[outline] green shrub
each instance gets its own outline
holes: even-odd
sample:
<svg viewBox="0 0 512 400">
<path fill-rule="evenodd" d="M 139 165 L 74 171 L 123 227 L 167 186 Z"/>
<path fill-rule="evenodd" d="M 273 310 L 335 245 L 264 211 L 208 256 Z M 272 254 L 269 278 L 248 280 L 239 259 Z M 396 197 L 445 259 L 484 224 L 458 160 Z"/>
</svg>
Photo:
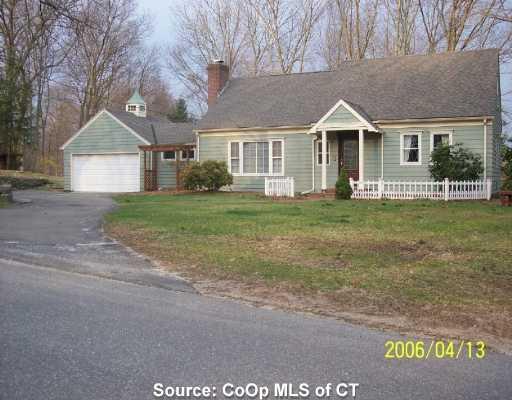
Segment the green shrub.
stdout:
<svg viewBox="0 0 512 400">
<path fill-rule="evenodd" d="M 350 185 L 348 174 L 344 168 L 342 168 L 341 171 L 340 175 L 338 177 L 335 187 L 335 191 L 336 199 L 343 199 L 345 200 L 350 199 L 353 191 Z"/>
<path fill-rule="evenodd" d="M 201 190 L 204 186 L 204 179 L 202 173 L 202 169 L 200 163 L 196 162 L 192 162 L 184 169 L 182 173 L 183 185 L 186 190 Z"/>
<path fill-rule="evenodd" d="M 40 187 L 49 184 L 50 182 L 48 179 L 42 178 L 14 177 L 16 176 L 0 176 L 0 184 L 10 184 L 13 189 L 20 190 L 31 189 Z"/>
<path fill-rule="evenodd" d="M 233 177 L 229 172 L 226 162 L 220 161 L 209 160 L 202 163 L 193 163 L 186 168 L 183 172 L 183 181 L 185 189 L 190 190 L 199 190 L 218 191 L 221 187 L 233 184 Z"/>
<path fill-rule="evenodd" d="M 512 191 L 512 149 L 504 144 L 502 152 L 502 170 L 504 175 L 501 189 L 507 191 Z"/>
<path fill-rule="evenodd" d="M 447 178 L 451 181 L 463 181 L 478 180 L 484 170 L 480 155 L 475 154 L 464 148 L 459 144 L 453 145 L 441 145 L 435 148 L 431 155 L 431 162 L 429 169 L 432 178 L 437 181 L 441 181 Z"/>
</svg>

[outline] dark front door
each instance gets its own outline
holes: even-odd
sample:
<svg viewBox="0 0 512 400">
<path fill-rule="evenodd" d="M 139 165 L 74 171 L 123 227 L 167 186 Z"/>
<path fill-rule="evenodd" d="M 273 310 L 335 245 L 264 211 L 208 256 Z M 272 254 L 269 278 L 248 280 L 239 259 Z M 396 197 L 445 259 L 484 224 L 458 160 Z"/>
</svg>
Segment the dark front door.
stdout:
<svg viewBox="0 0 512 400">
<path fill-rule="evenodd" d="M 355 137 L 345 137 L 340 135 L 339 140 L 339 172 L 341 172 L 341 168 L 345 168 L 347 172 L 349 177 L 355 180 L 359 180 L 359 150 L 358 139 Z"/>
</svg>

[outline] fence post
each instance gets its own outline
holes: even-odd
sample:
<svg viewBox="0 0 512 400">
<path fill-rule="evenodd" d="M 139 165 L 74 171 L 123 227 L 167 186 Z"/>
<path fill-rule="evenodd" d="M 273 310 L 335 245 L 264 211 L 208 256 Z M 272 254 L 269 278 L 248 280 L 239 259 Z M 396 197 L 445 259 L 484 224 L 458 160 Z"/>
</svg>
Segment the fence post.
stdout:
<svg viewBox="0 0 512 400">
<path fill-rule="evenodd" d="M 449 200 L 449 180 L 450 179 L 446 178 L 444 180 L 444 200 L 447 201 Z"/>
<path fill-rule="evenodd" d="M 383 198 L 384 185 L 384 181 L 383 178 L 379 178 L 378 183 L 378 198 L 381 199 Z"/>
<path fill-rule="evenodd" d="M 488 201 L 491 200 L 492 192 L 492 183 L 491 179 L 487 179 L 486 186 L 487 191 L 486 193 L 487 197 L 486 195 Z"/>
<path fill-rule="evenodd" d="M 291 186 L 290 184 L 291 190 L 290 197 L 294 197 L 295 190 L 294 185 L 294 177 L 289 178 L 291 179 Z"/>
</svg>

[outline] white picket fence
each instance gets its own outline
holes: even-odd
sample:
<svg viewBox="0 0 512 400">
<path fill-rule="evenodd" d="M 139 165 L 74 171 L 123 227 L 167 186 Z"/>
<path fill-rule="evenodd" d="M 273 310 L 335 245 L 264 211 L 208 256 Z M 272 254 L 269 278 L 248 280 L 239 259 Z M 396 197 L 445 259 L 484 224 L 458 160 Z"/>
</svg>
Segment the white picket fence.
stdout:
<svg viewBox="0 0 512 400">
<path fill-rule="evenodd" d="M 295 193 L 295 183 L 293 177 L 265 177 L 265 195 L 273 197 L 294 197 Z"/>
<path fill-rule="evenodd" d="M 355 181 L 351 179 L 350 184 L 353 190 L 352 199 L 420 199 L 443 200 L 447 201 L 452 200 L 476 200 L 485 199 L 490 200 L 492 193 L 492 183 L 491 179 L 479 181 L 450 181 L 446 179 L 440 182 L 430 181 L 386 181 L 381 179 L 374 181 Z"/>
</svg>

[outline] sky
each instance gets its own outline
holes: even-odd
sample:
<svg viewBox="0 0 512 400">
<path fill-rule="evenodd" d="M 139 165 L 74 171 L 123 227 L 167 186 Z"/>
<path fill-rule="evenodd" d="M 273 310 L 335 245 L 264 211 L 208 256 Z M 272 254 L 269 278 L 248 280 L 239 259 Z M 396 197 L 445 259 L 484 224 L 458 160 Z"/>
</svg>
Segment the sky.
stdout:
<svg viewBox="0 0 512 400">
<path fill-rule="evenodd" d="M 173 27 L 172 16 L 172 8 L 186 4 L 186 0 L 139 0 L 139 12 L 148 14 L 152 23 L 152 32 L 150 38 L 150 43 L 159 46 L 163 48 L 174 41 L 175 37 L 176 31 Z M 502 93 L 512 93 L 512 63 L 502 68 L 501 75 L 501 81 Z M 171 89 L 174 96 L 179 97 L 181 88 L 179 82 L 176 82 L 165 68 L 163 68 L 163 75 L 169 79 L 171 83 Z M 507 95 L 502 104 L 505 109 L 512 110 L 512 95 Z M 512 131 L 509 133 L 512 138 Z"/>
</svg>

